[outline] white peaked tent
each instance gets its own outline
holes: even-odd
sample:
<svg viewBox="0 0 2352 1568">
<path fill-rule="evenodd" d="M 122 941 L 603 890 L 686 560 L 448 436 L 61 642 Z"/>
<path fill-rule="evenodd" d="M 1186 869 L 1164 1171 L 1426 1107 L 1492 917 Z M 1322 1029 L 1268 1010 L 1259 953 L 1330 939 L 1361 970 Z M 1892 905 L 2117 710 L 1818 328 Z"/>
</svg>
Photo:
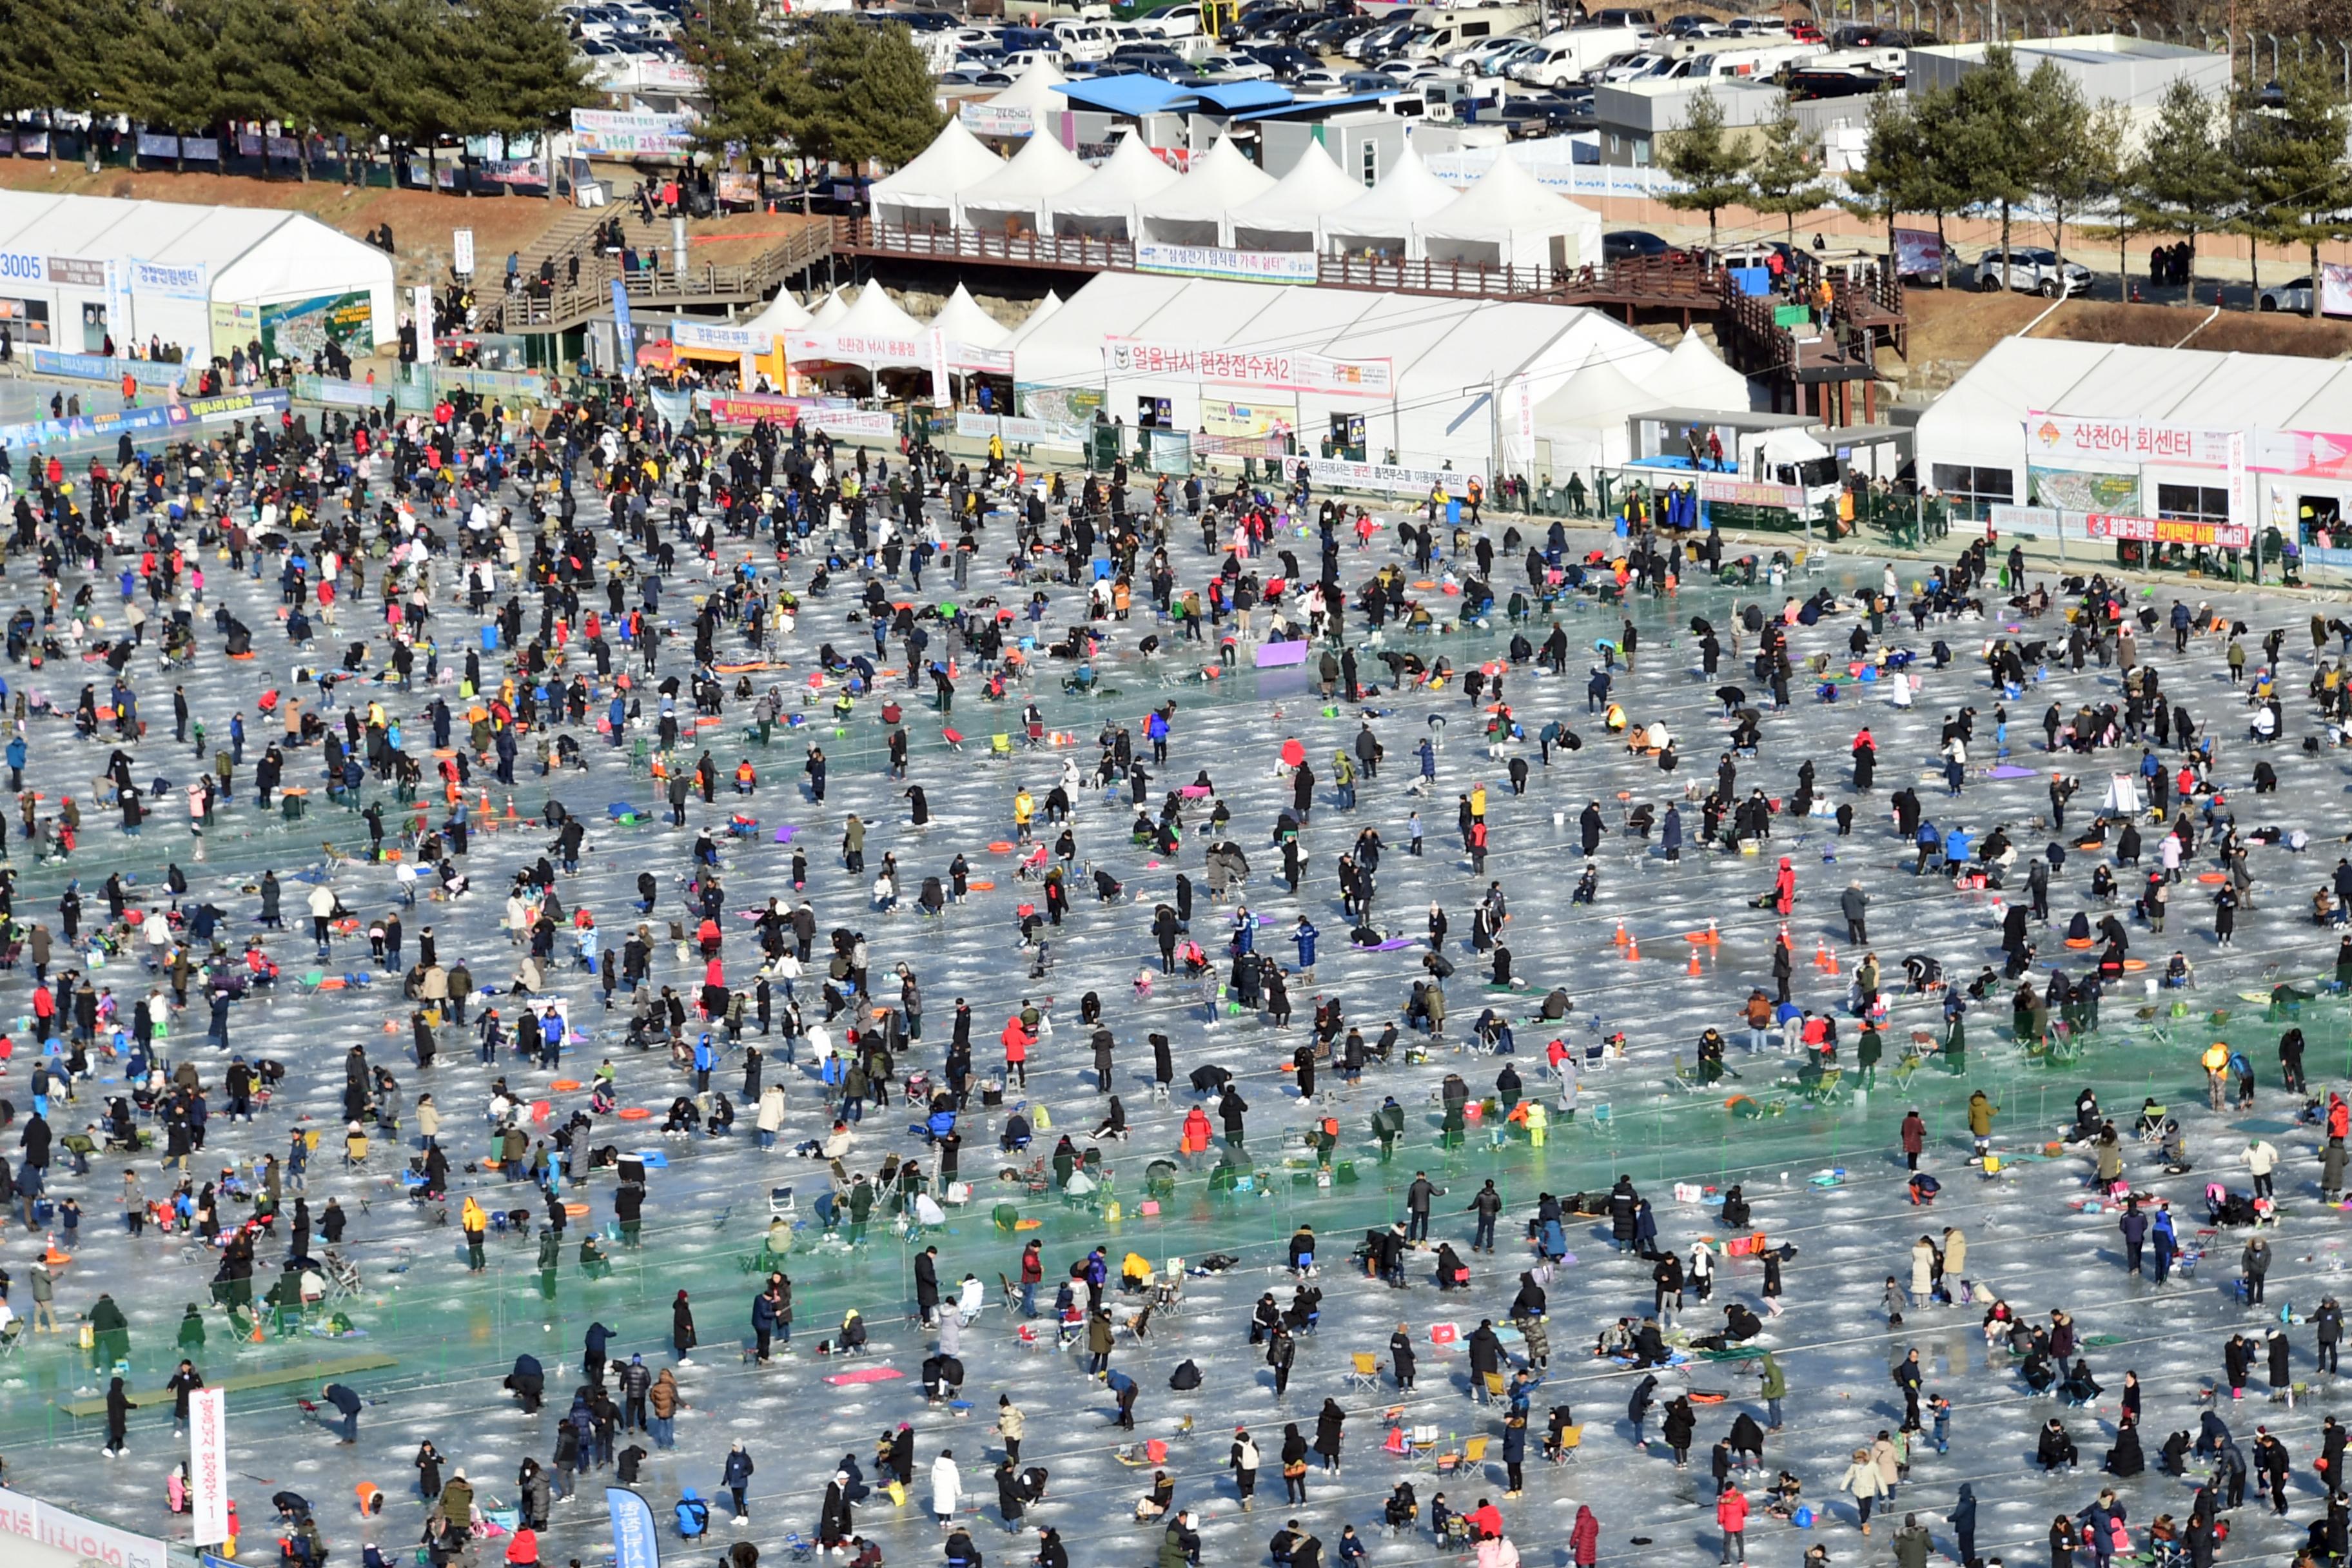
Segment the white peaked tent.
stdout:
<svg viewBox="0 0 2352 1568">
<path fill-rule="evenodd" d="M 931 361 L 927 350 L 928 329 L 890 299 L 880 284 L 869 283 L 862 288 L 856 300 L 830 329 L 835 344 L 824 357 L 836 363 L 860 365 L 871 371 L 886 367 L 929 367 Z M 878 346 L 886 342 L 902 345 L 898 350 L 884 350 Z"/>
<path fill-rule="evenodd" d="M 1509 156 L 1498 156 L 1487 171 L 1452 204 L 1422 222 L 1419 230 L 1423 254 L 1431 260 L 1495 267 L 1570 268 L 1601 260 L 1601 220 L 1599 215 L 1546 188 Z"/>
<path fill-rule="evenodd" d="M 1032 135 L 1013 159 L 998 165 L 994 173 L 963 191 L 959 209 L 963 226 L 976 230 L 1007 233 L 1042 233 L 1047 230 L 1045 216 L 1048 200 L 1088 181 L 1092 172 L 1054 137 Z"/>
<path fill-rule="evenodd" d="M 1083 183 L 1048 200 L 1056 235 L 1131 239 L 1137 237 L 1139 206 L 1180 183 L 1181 177 L 1131 131 L 1122 135 L 1110 156 Z"/>
<path fill-rule="evenodd" d="M 978 305 L 963 284 L 959 283 L 950 297 L 929 324 L 931 329 L 941 332 L 949 345 L 961 344 L 972 348 L 990 350 L 1003 347 L 1011 332 Z"/>
<path fill-rule="evenodd" d="M 1318 249 L 1321 239 L 1320 218 L 1364 197 L 1367 189 L 1340 170 L 1319 142 L 1309 143 L 1294 167 L 1263 195 L 1237 205 L 1229 216 L 1228 231 L 1235 247 L 1247 249 L 1293 251 Z"/>
<path fill-rule="evenodd" d="M 1323 218 L 1322 230 L 1327 247 L 1334 254 L 1368 250 L 1393 258 L 1419 259 L 1423 254 L 1420 235 L 1421 224 L 1458 200 L 1456 193 L 1432 173 L 1408 142 L 1398 160 L 1376 186 Z"/>
<path fill-rule="evenodd" d="M 1021 324 L 1009 331 L 1002 347 L 1017 348 L 1025 338 L 1045 324 L 1061 309 L 1063 302 L 1058 294 L 1049 290 Z"/>
<path fill-rule="evenodd" d="M 1661 406 L 1724 412 L 1745 412 L 1752 406 L 1747 378 L 1720 359 L 1693 330 L 1687 330 L 1662 365 L 1643 377 L 1643 384 Z"/>
<path fill-rule="evenodd" d="M 1181 181 L 1140 205 L 1140 239 L 1172 245 L 1231 247 L 1233 243 L 1233 210 L 1272 190 L 1277 182 L 1254 164 L 1229 136 L 1221 136 L 1210 152 Z"/>
<path fill-rule="evenodd" d="M 1557 474 L 1588 471 L 1597 465 L 1625 462 L 1631 456 L 1630 416 L 1666 405 L 1627 375 L 1612 360 L 1595 351 L 1559 388 L 1534 406 L 1535 438 L 1549 442 L 1550 457 L 1546 470 Z"/>
<path fill-rule="evenodd" d="M 744 329 L 752 332 L 774 335 L 808 327 L 813 320 L 810 312 L 794 300 L 789 290 L 780 289 L 774 299 L 756 315 L 742 324 Z"/>
<path fill-rule="evenodd" d="M 839 289 L 829 290 L 825 297 L 810 313 L 809 326 L 814 329 L 829 330 L 841 321 L 849 310 L 848 302 L 842 298 Z"/>
<path fill-rule="evenodd" d="M 1034 134 L 1047 123 L 1045 117 L 1070 110 L 1069 99 L 1053 90 L 1069 79 L 1042 53 L 1012 85 L 982 103 L 966 106 L 975 109 L 982 128 L 980 133 L 1001 138 L 1015 138 Z"/>
<path fill-rule="evenodd" d="M 906 166 L 873 184 L 869 192 L 871 216 L 877 224 L 911 228 L 950 228 L 957 222 L 959 196 L 1006 166 L 1004 161 L 979 141 L 958 120 L 950 119 L 933 142 Z"/>
</svg>

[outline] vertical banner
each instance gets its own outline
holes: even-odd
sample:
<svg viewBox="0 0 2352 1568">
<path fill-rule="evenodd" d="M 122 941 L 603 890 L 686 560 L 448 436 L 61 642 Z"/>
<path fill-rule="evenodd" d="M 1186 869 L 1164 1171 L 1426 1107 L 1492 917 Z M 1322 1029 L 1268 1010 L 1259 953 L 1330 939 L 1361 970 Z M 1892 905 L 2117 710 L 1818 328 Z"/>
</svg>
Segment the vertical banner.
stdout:
<svg viewBox="0 0 2352 1568">
<path fill-rule="evenodd" d="M 416 339 L 416 363 L 429 365 L 435 362 L 436 355 L 436 328 L 434 293 L 431 285 L 415 285 L 413 289 L 413 318 Z"/>
<path fill-rule="evenodd" d="M 476 270 L 475 233 L 469 226 L 453 229 L 453 271 L 460 276 L 470 278 Z"/>
<path fill-rule="evenodd" d="M 740 356 L 739 368 L 739 383 L 740 390 L 747 394 L 756 393 L 759 385 L 759 374 L 755 355 L 746 353 Z"/>
<path fill-rule="evenodd" d="M 617 277 L 611 280 L 611 293 L 615 319 L 615 332 L 618 350 L 618 367 L 625 375 L 635 366 L 635 353 L 633 325 L 625 281 Z"/>
<path fill-rule="evenodd" d="M 229 1539 L 227 1468 L 224 1389 L 210 1387 L 191 1391 L 189 1400 L 190 1463 L 189 1471 L 194 1542 L 200 1545 L 222 1544 Z"/>
<path fill-rule="evenodd" d="M 658 1537 L 651 1507 L 642 1495 L 626 1488 L 607 1487 L 605 1490 L 613 1538 L 614 1568 L 659 1568 Z"/>
<path fill-rule="evenodd" d="M 952 405 L 952 394 L 946 342 L 943 329 L 934 326 L 928 332 L 933 403 L 944 406 Z"/>
</svg>

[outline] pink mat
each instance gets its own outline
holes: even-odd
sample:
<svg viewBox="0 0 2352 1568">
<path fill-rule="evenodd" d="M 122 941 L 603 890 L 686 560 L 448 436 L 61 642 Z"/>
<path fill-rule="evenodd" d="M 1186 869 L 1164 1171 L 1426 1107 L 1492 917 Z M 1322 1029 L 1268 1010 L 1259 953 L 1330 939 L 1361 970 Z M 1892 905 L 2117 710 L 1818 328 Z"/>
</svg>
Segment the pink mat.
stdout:
<svg viewBox="0 0 2352 1568">
<path fill-rule="evenodd" d="M 828 1385 L 840 1386 L 862 1384 L 901 1379 L 905 1374 L 888 1366 L 874 1366 L 826 1376 L 823 1381 Z"/>
</svg>

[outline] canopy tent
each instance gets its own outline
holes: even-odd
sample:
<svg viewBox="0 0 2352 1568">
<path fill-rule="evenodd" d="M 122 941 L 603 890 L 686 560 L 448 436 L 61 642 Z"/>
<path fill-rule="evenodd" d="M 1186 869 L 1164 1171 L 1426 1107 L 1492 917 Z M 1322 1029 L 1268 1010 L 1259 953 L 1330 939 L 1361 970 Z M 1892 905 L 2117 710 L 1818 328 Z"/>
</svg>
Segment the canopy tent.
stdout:
<svg viewBox="0 0 2352 1568">
<path fill-rule="evenodd" d="M 1181 177 L 1149 148 L 1132 130 L 1122 135 L 1110 156 L 1086 181 L 1048 200 L 1055 235 L 1108 238 L 1134 238 L 1137 235 L 1140 205 L 1179 184 Z"/>
<path fill-rule="evenodd" d="M 962 193 L 958 210 L 964 226 L 1011 234 L 1047 232 L 1046 210 L 1049 200 L 1089 181 L 1093 173 L 1054 137 L 1032 135 L 1014 157 Z"/>
<path fill-rule="evenodd" d="M 1726 412 L 1744 412 L 1752 407 L 1748 380 L 1708 348 L 1695 329 L 1688 329 L 1660 367 L 1643 377 L 1643 386 L 1661 405 Z"/>
<path fill-rule="evenodd" d="M 1291 170 L 1263 194 L 1234 207 L 1225 226 L 1234 247 L 1247 249 L 1293 251 L 1318 249 L 1321 240 L 1320 218 L 1366 196 L 1366 188 L 1339 170 L 1320 142 L 1311 142 Z"/>
<path fill-rule="evenodd" d="M 1044 325 L 1061 309 L 1063 302 L 1058 293 L 1049 290 L 1019 325 L 1009 331 L 1002 347 L 1015 348 L 1029 335 Z"/>
<path fill-rule="evenodd" d="M 1495 267 L 1570 268 L 1601 261 L 1601 218 L 1598 215 L 1547 189 L 1509 156 L 1498 156 L 1487 171 L 1454 202 L 1418 226 L 1423 254 L 1431 260 Z"/>
<path fill-rule="evenodd" d="M 873 184 L 870 194 L 873 220 L 881 225 L 919 229 L 953 227 L 958 220 L 958 197 L 1007 166 L 1003 159 L 979 142 L 960 120 L 950 119 L 930 145 L 904 167 Z"/>
<path fill-rule="evenodd" d="M 816 329 L 831 329 L 848 312 L 849 305 L 837 288 L 829 291 L 824 298 L 810 313 L 809 327 Z"/>
<path fill-rule="evenodd" d="M 1629 417 L 1643 411 L 1668 405 L 1629 376 L 1615 360 L 1595 351 L 1554 393 L 1534 405 L 1534 440 L 1549 444 L 1549 459 L 1538 465 L 1552 472 L 1586 472 L 1597 467 L 1625 462 L 1633 456 Z"/>
<path fill-rule="evenodd" d="M 1233 243 L 1232 215 L 1234 209 L 1272 190 L 1277 182 L 1250 161 L 1230 136 L 1221 136 L 1206 155 L 1182 179 L 1140 205 L 1141 228 L 1137 237 L 1163 244 L 1230 247 Z"/>
<path fill-rule="evenodd" d="M 1009 140 L 1030 136 L 1049 124 L 1048 116 L 1056 116 L 1069 110 L 1070 100 L 1054 89 L 1069 79 L 1046 55 L 1040 53 L 1012 85 L 982 102 L 963 105 L 963 120 L 979 134 Z"/>
<path fill-rule="evenodd" d="M 1422 224 L 1458 200 L 1456 193 L 1431 172 L 1409 142 L 1395 163 L 1374 188 L 1324 217 L 1321 229 L 1327 247 L 1335 254 L 1369 252 L 1389 258 L 1419 259 L 1423 254 L 1420 235 Z"/>
<path fill-rule="evenodd" d="M 780 289 L 774 299 L 756 315 L 742 324 L 745 330 L 757 333 L 778 334 L 809 326 L 813 321 L 812 313 L 794 300 L 789 290 Z"/>
<path fill-rule="evenodd" d="M 856 300 L 829 327 L 816 331 L 816 341 L 805 345 L 815 351 L 814 357 L 828 363 L 858 366 L 872 372 L 885 368 L 931 367 L 928 329 L 890 299 L 880 284 L 869 282 L 861 289 Z"/>
<path fill-rule="evenodd" d="M 981 308 L 961 281 L 948 300 L 930 322 L 930 330 L 942 333 L 948 343 L 986 350 L 1003 348 L 1011 331 Z"/>
</svg>

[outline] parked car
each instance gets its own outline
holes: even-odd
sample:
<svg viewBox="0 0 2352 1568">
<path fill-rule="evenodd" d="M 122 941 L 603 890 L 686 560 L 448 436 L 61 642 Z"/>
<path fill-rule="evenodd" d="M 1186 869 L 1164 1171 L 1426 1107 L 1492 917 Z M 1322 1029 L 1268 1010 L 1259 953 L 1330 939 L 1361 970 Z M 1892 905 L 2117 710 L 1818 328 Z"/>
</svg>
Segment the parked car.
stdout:
<svg viewBox="0 0 2352 1568">
<path fill-rule="evenodd" d="M 2314 279 L 2307 276 L 2282 284 L 2266 286 L 2260 291 L 2257 301 L 2257 310 L 2307 314 L 2312 311 Z"/>
<path fill-rule="evenodd" d="M 2002 287 L 2005 271 L 2009 289 L 2053 298 L 2087 291 L 2093 278 L 2087 267 L 2069 261 L 2062 266 L 2055 252 L 2046 247 L 2012 247 L 2007 254 L 2006 264 L 2000 249 L 1989 250 L 1980 257 L 1976 271 L 1976 286 L 1979 291 L 1997 291 Z"/>
<path fill-rule="evenodd" d="M 1612 262 L 1639 258 L 1663 258 L 1675 254 L 1677 248 L 1662 237 L 1649 231 L 1632 229 L 1610 230 L 1602 236 L 1603 260 Z"/>
</svg>

